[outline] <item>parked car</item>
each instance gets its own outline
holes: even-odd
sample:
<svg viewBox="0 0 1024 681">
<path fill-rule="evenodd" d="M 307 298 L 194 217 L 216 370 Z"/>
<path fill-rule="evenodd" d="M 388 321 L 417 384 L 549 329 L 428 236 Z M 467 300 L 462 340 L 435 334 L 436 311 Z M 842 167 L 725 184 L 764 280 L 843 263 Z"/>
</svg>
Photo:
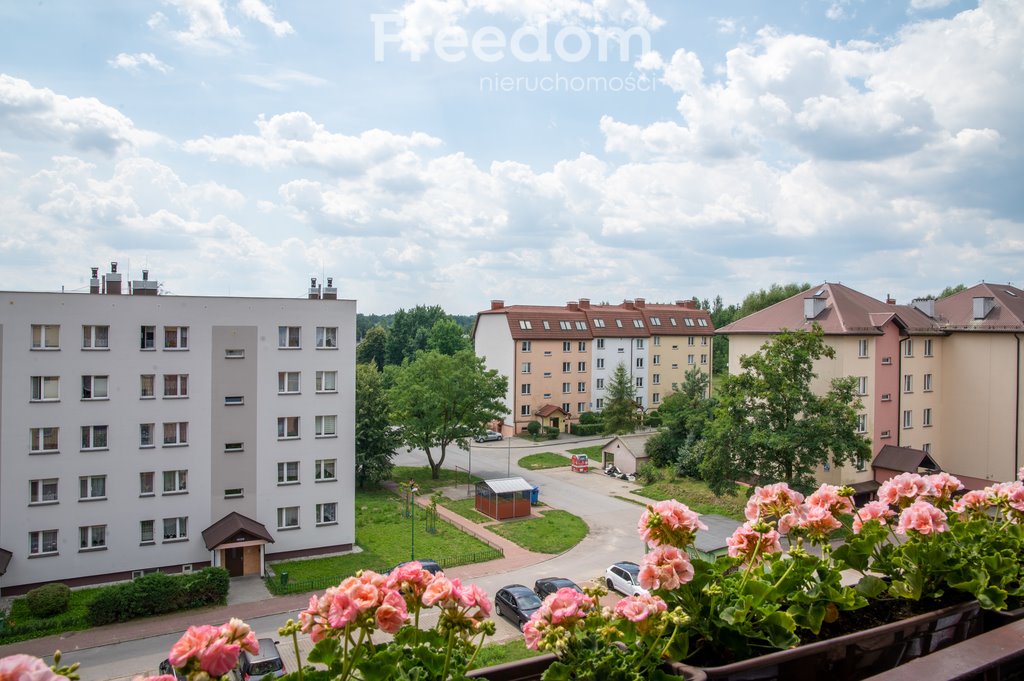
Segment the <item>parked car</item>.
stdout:
<svg viewBox="0 0 1024 681">
<path fill-rule="evenodd" d="M 639 566 L 635 563 L 627 561 L 621 561 L 610 566 L 606 571 L 606 583 L 609 590 L 613 590 L 627 596 L 650 593 L 639 585 Z"/>
<path fill-rule="evenodd" d="M 443 571 L 440 565 L 435 561 L 431 559 L 417 559 L 423 569 L 428 571 L 433 575 Z M 408 564 L 413 561 L 405 561 L 398 564 L 395 569 Z"/>
<path fill-rule="evenodd" d="M 537 579 L 535 583 L 534 591 L 542 600 L 562 588 L 569 588 L 583 594 L 583 590 L 575 583 L 567 578 L 553 577 Z"/>
<path fill-rule="evenodd" d="M 502 434 L 492 430 L 486 430 L 484 434 L 475 436 L 474 439 L 477 442 L 497 441 L 501 441 L 503 438 Z"/>
<path fill-rule="evenodd" d="M 267 676 L 275 677 L 281 677 L 285 675 L 284 665 L 275 641 L 271 638 L 259 638 L 258 642 L 259 650 L 257 654 L 252 654 L 246 651 L 242 651 L 238 665 L 234 671 L 235 681 L 246 681 L 250 679 L 261 679 Z"/>
<path fill-rule="evenodd" d="M 181 672 L 172 667 L 168 659 L 164 659 L 158 666 L 159 675 L 172 675 L 177 681 L 186 681 L 186 676 Z"/>
<path fill-rule="evenodd" d="M 524 585 L 512 584 L 498 590 L 494 601 L 496 614 L 506 618 L 521 630 L 532 615 L 541 605 L 541 600 L 534 592 Z"/>
</svg>

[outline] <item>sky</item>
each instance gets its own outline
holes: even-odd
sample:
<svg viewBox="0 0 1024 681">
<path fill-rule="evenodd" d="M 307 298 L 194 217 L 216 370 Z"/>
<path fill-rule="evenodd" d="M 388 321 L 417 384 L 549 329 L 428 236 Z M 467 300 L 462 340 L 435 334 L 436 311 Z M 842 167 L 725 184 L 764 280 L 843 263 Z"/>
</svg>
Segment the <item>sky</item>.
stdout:
<svg viewBox="0 0 1024 681">
<path fill-rule="evenodd" d="M 562 304 L 583 297 L 609 303 L 640 296 L 652 302 L 721 296 L 727 305 L 775 282 L 841 282 L 879 299 L 890 293 L 902 303 L 956 283 L 1021 283 L 1024 260 L 1024 0 L 362 0 L 161 0 L 0 2 L 0 290 L 87 291 L 90 267 L 117 262 L 131 280 L 147 268 L 166 294 L 304 297 L 311 277 L 327 278 L 365 314 L 437 303 L 453 314 L 473 314 L 500 298 L 508 304 Z"/>
</svg>

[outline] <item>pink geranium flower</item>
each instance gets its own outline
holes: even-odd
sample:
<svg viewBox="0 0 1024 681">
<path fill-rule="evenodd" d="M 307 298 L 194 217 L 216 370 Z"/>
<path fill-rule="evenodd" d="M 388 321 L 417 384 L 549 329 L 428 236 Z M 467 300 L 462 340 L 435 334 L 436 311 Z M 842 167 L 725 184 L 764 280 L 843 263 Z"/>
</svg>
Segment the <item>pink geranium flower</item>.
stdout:
<svg viewBox="0 0 1024 681">
<path fill-rule="evenodd" d="M 173 645 L 168 658 L 171 665 L 176 668 L 183 668 L 191 658 L 199 656 L 212 641 L 220 635 L 220 628 L 209 625 L 201 625 L 199 626 L 190 626 L 178 641 Z"/>
<path fill-rule="evenodd" d="M 337 629 L 342 629 L 347 625 L 353 622 L 359 614 L 359 609 L 357 604 L 347 591 L 338 589 L 333 593 L 328 608 L 327 621 L 332 628 Z"/>
<path fill-rule="evenodd" d="M 438 575 L 428 586 L 425 591 L 422 598 L 422 602 L 429 607 L 434 605 L 439 602 L 451 599 L 453 594 L 453 585 L 452 581 L 445 577 Z"/>
<path fill-rule="evenodd" d="M 974 490 L 967 492 L 954 502 L 951 509 L 956 513 L 963 514 L 968 512 L 981 513 L 985 512 L 991 504 L 991 499 L 988 492 L 983 490 Z"/>
<path fill-rule="evenodd" d="M 408 619 L 408 613 L 406 603 L 400 592 L 393 590 L 388 590 L 381 604 L 375 611 L 375 619 L 378 627 L 383 631 L 390 634 L 395 634 Z"/>
<path fill-rule="evenodd" d="M 663 545 L 657 547 L 643 557 L 643 564 L 638 575 L 640 584 L 645 590 L 660 589 L 673 590 L 693 579 L 694 575 L 694 570 L 687 553 L 673 546 Z"/>
<path fill-rule="evenodd" d="M 878 499 L 887 504 L 904 508 L 914 502 L 919 496 L 927 494 L 929 490 L 929 485 L 922 476 L 914 473 L 902 473 L 882 483 L 878 491 Z"/>
<path fill-rule="evenodd" d="M 927 496 L 932 497 L 938 505 L 947 505 L 954 493 L 964 488 L 962 482 L 956 477 L 944 472 L 930 475 L 923 477 L 928 487 Z"/>
<path fill-rule="evenodd" d="M 779 532 L 774 529 L 763 532 L 759 532 L 752 527 L 752 523 L 748 521 L 734 531 L 733 535 L 726 539 L 729 556 L 742 558 L 747 563 L 760 561 L 767 555 L 771 555 L 782 551 Z"/>
<path fill-rule="evenodd" d="M 888 505 L 880 501 L 870 501 L 858 510 L 852 524 L 852 529 L 855 534 L 859 534 L 863 528 L 863 523 L 871 521 L 876 521 L 883 525 L 888 525 L 888 519 L 895 515 L 895 514 Z"/>
<path fill-rule="evenodd" d="M 799 524 L 799 528 L 812 538 L 819 540 L 823 540 L 834 531 L 842 528 L 842 523 L 826 508 L 818 506 L 808 506 L 800 520 Z"/>
<path fill-rule="evenodd" d="M 634 623 L 639 623 L 654 615 L 667 610 L 667 605 L 661 598 L 652 595 L 638 594 L 621 599 L 615 607 L 614 613 Z"/>
<path fill-rule="evenodd" d="M 744 512 L 746 518 L 751 521 L 755 521 L 760 518 L 781 518 L 805 501 L 803 495 L 792 489 L 785 483 L 777 483 L 756 488 L 747 503 Z"/>
<path fill-rule="evenodd" d="M 240 645 L 228 642 L 223 638 L 219 637 L 212 640 L 199 656 L 200 668 L 214 678 L 226 674 L 237 665 L 240 653 Z"/>
<path fill-rule="evenodd" d="M 708 530 L 707 526 L 699 520 L 699 515 L 678 501 L 672 499 L 658 502 L 647 506 L 638 523 L 638 528 L 641 538 L 653 546 L 668 544 L 679 547 L 684 547 L 692 542 L 698 530 Z"/>
<path fill-rule="evenodd" d="M 923 535 L 948 531 L 948 526 L 946 522 L 947 518 L 944 512 L 926 500 L 918 500 L 902 511 L 895 531 L 900 534 L 906 534 L 909 529 Z"/>
<path fill-rule="evenodd" d="M 44 661 L 31 655 L 23 654 L 15 654 L 0 659 L 0 681 L 66 681 L 65 677 L 59 675 L 52 671 Z"/>
<path fill-rule="evenodd" d="M 854 514 L 854 508 L 851 497 L 840 495 L 841 488 L 833 485 L 823 484 L 805 500 L 807 506 L 816 506 L 821 507 L 833 514 L 839 513 L 849 515 Z"/>
</svg>

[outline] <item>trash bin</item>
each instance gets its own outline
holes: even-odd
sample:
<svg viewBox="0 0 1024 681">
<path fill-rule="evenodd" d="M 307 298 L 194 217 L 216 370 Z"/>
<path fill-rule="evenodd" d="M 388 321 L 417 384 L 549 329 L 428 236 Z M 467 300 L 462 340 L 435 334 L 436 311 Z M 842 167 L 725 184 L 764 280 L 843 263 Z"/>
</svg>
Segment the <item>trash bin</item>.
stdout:
<svg viewBox="0 0 1024 681">
<path fill-rule="evenodd" d="M 280 573 L 280 582 L 281 586 L 287 586 L 289 579 L 289 572 L 284 571 Z"/>
<path fill-rule="evenodd" d="M 530 497 L 531 505 L 537 505 L 539 502 L 539 487 L 535 486 L 531 489 Z"/>
</svg>

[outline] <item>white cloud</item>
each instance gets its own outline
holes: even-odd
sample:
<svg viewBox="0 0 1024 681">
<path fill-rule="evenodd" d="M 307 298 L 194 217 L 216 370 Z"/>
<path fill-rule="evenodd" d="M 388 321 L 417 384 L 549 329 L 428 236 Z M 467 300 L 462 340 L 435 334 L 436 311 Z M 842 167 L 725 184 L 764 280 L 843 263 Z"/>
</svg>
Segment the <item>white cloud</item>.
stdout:
<svg viewBox="0 0 1024 681">
<path fill-rule="evenodd" d="M 287 35 L 293 34 L 294 30 L 291 24 L 287 21 L 279 21 L 275 19 L 273 11 L 265 4 L 260 0 L 240 0 L 238 4 L 239 10 L 246 16 L 259 22 L 271 30 L 275 36 L 281 37 Z"/>
<path fill-rule="evenodd" d="M 47 88 L 36 88 L 27 81 L 0 73 L 0 129 L 6 128 L 18 136 L 33 139 L 49 139 L 82 150 L 94 149 L 110 155 L 122 149 L 131 149 L 157 141 L 159 136 L 136 128 L 131 119 L 92 97 L 69 97 L 55 93 Z"/>
<path fill-rule="evenodd" d="M 172 31 L 171 35 L 180 43 L 186 47 L 214 53 L 223 52 L 238 43 L 242 37 L 241 31 L 228 22 L 222 0 L 164 0 L 165 4 L 172 5 L 187 22 L 187 30 Z M 152 29 L 161 30 L 169 23 L 164 15 L 158 12 L 151 17 L 148 23 Z"/>
<path fill-rule="evenodd" d="M 156 56 L 151 53 L 142 53 L 130 54 L 122 52 L 107 62 L 110 66 L 128 71 L 132 73 L 139 73 L 144 66 L 164 74 L 169 73 L 173 68 L 159 60 Z"/>
<path fill-rule="evenodd" d="M 719 18 L 717 21 L 717 29 L 719 34 L 730 35 L 735 33 L 737 29 L 736 21 L 732 18 Z"/>
<path fill-rule="evenodd" d="M 244 74 L 238 76 L 239 80 L 273 91 L 282 91 L 290 89 L 294 85 L 316 87 L 328 84 L 328 80 L 300 71 L 281 68 L 273 68 L 266 73 Z"/>
</svg>

